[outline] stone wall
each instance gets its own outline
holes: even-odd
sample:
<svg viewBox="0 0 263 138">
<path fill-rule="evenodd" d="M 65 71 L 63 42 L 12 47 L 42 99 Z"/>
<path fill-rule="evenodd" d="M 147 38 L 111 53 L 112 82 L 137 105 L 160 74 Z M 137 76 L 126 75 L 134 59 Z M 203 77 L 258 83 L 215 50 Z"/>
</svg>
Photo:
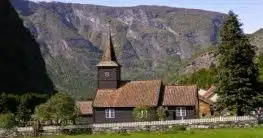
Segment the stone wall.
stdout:
<svg viewBox="0 0 263 138">
<path fill-rule="evenodd" d="M 93 127 L 92 132 L 96 134 L 99 133 L 117 133 L 125 131 L 126 132 L 131 132 L 146 131 L 150 132 L 161 131 L 168 131 L 173 128 L 176 127 L 180 126 L 186 128 L 186 129 L 195 128 L 209 129 L 220 128 L 249 128 L 256 127 L 258 126 L 258 122 L 255 120 L 251 120 L 247 121 L 243 121 L 231 122 L 233 121 L 225 122 L 218 122 L 210 123 L 212 122 L 207 123 L 203 122 L 205 123 L 188 124 L 184 124 L 168 125 L 152 125 L 146 126 L 148 125 L 142 126 L 124 127 L 114 127 L 94 128 Z"/>
<path fill-rule="evenodd" d="M 183 128 L 187 129 L 196 128 L 208 129 L 221 128 L 235 128 L 254 127 L 258 126 L 258 122 L 256 118 L 247 116 L 242 117 L 217 117 L 213 118 L 195 119 L 184 120 L 162 121 L 140 122 L 122 123 L 100 124 L 81 125 L 77 126 L 73 125 L 69 126 L 47 126 L 43 127 L 43 132 L 39 133 L 42 135 L 47 135 L 70 134 L 83 134 L 83 133 L 87 134 L 110 133 L 124 133 L 145 131 L 149 132 L 160 131 L 169 131 L 175 128 Z M 33 136 L 34 132 L 32 127 L 25 127 L 23 128 L 15 128 L 11 130 L 6 130 L 0 129 L 0 137 L 4 137 L 27 136 Z"/>
</svg>

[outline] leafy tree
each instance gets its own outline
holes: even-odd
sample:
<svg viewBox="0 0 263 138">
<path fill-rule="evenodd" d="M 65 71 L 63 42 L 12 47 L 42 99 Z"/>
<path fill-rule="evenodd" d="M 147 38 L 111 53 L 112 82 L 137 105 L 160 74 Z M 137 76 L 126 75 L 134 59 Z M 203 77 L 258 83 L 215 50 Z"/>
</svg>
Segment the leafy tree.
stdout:
<svg viewBox="0 0 263 138">
<path fill-rule="evenodd" d="M 133 114 L 132 112 L 135 121 L 149 121 L 156 120 L 156 113 L 155 109 L 151 108 L 153 107 L 143 106 L 139 106 L 141 107 L 135 107 L 133 110 Z"/>
<path fill-rule="evenodd" d="M 247 37 L 243 32 L 241 28 L 241 24 L 238 20 L 237 16 L 231 10 L 222 28 L 220 33 L 221 41 L 218 47 L 218 58 L 219 64 L 218 68 L 216 88 L 215 92 L 220 96 L 215 105 L 216 111 L 221 111 L 226 109 L 230 111 L 234 111 L 238 115 L 242 115 L 246 114 L 255 109 L 259 104 L 258 100 L 261 94 L 256 91 L 257 86 L 258 72 L 257 68 L 254 62 L 255 52 L 255 46 L 251 45 Z"/>
<path fill-rule="evenodd" d="M 39 120 L 40 121 L 45 121 L 52 120 L 56 121 L 56 124 L 60 125 L 67 124 L 69 120 L 70 121 L 74 121 L 74 120 L 76 117 L 78 108 L 76 107 L 75 102 L 70 95 L 69 95 L 65 93 L 58 93 L 53 96 L 45 103 L 38 106 L 35 110 L 35 118 Z"/>
<path fill-rule="evenodd" d="M 51 112 L 50 112 L 51 110 L 49 106 L 47 106 L 47 103 L 43 103 L 45 104 L 42 104 L 36 107 L 35 110 L 35 119 L 41 121 L 41 122 L 46 121 L 52 120 L 51 119 Z"/>
<path fill-rule="evenodd" d="M 14 114 L 10 113 L 5 113 L 7 114 L 0 114 L 0 128 L 9 129 L 15 126 L 16 122 L 15 123 L 15 118 Z"/>
</svg>

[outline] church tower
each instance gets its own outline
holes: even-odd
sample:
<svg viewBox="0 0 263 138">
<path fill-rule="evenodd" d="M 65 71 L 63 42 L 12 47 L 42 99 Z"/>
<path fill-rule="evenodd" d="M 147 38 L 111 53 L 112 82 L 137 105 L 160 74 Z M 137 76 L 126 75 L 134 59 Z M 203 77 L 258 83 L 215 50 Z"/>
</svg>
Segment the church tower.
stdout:
<svg viewBox="0 0 263 138">
<path fill-rule="evenodd" d="M 119 86 L 121 75 L 120 77 L 121 67 L 117 61 L 112 41 L 111 35 L 110 26 L 109 27 L 108 36 L 106 42 L 104 46 L 103 55 L 100 63 L 98 64 L 97 65 L 98 70 L 97 75 L 98 85 L 98 89 L 117 89 Z"/>
</svg>

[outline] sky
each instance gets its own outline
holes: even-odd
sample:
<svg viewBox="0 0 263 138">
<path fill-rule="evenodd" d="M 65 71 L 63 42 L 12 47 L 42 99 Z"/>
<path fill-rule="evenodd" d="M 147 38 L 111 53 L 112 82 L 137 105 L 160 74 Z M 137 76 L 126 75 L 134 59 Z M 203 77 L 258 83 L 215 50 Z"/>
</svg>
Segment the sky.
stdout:
<svg viewBox="0 0 263 138">
<path fill-rule="evenodd" d="M 263 27 L 263 0 L 56 0 L 54 1 L 66 2 L 75 3 L 92 4 L 110 6 L 127 6 L 148 5 L 153 5 L 168 6 L 172 7 L 189 8 L 200 9 L 220 12 L 225 13 L 226 13 L 230 10 L 234 11 L 238 16 L 240 20 L 243 24 L 243 29 L 245 33 L 252 33 L 258 30 Z M 55 0 L 30 0 L 33 1 L 45 1 L 49 2 Z"/>
</svg>

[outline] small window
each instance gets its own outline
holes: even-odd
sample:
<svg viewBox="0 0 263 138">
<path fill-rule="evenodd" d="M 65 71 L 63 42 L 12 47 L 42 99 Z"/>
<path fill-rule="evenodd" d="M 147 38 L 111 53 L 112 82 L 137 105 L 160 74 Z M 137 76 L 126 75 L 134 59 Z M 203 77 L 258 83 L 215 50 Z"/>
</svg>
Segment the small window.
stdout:
<svg viewBox="0 0 263 138">
<path fill-rule="evenodd" d="M 176 116 L 181 117 L 187 116 L 186 115 L 186 108 L 184 107 L 177 107 L 176 110 Z"/>
<path fill-rule="evenodd" d="M 113 109 L 105 109 L 105 118 L 115 118 L 115 110 Z"/>
</svg>

